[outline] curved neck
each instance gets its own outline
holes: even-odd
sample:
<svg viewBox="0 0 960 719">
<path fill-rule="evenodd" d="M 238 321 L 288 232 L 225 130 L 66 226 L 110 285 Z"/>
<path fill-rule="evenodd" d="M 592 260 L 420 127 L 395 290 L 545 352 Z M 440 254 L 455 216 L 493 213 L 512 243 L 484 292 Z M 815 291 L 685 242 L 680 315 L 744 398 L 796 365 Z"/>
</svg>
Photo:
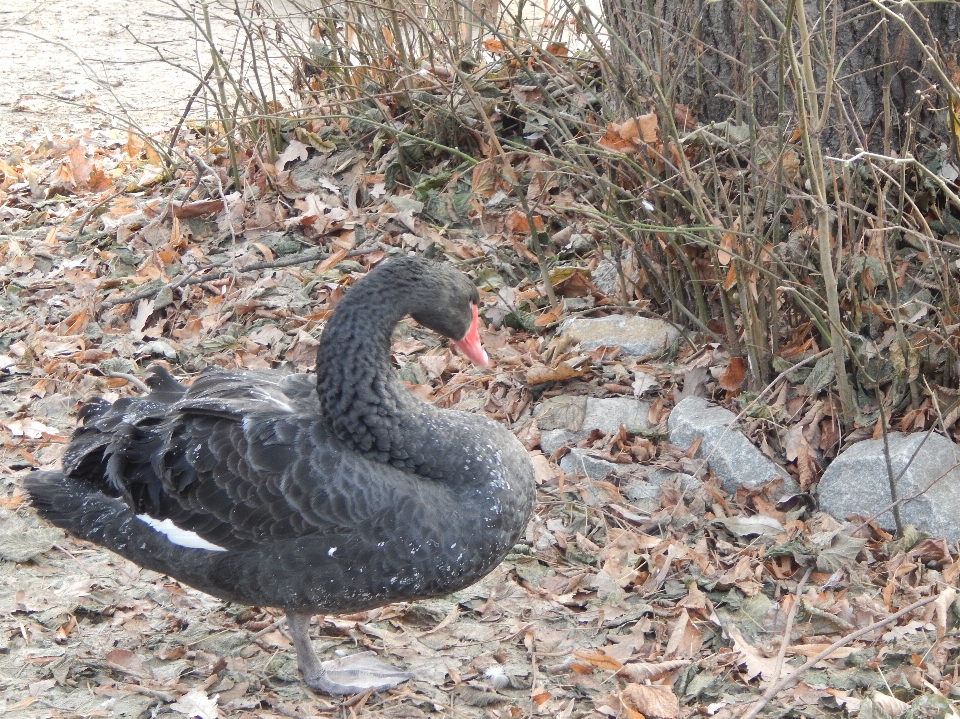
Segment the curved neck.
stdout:
<svg viewBox="0 0 960 719">
<path fill-rule="evenodd" d="M 394 327 L 405 316 L 420 309 L 416 294 L 406 282 L 360 283 L 346 293 L 325 327 L 318 350 L 317 371 L 318 391 L 325 427 L 346 445 L 372 459 L 419 472 L 424 462 L 419 456 L 427 440 L 425 423 L 436 410 L 413 397 L 402 384 L 390 363 L 391 338 Z"/>
</svg>

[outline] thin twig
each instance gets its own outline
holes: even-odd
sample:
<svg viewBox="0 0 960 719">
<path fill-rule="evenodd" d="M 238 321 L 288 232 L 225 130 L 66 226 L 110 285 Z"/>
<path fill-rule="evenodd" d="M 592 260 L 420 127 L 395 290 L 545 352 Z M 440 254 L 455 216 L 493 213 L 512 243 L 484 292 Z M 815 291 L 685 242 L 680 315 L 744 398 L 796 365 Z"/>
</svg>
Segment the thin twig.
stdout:
<svg viewBox="0 0 960 719">
<path fill-rule="evenodd" d="M 237 268 L 239 273 L 270 269 L 323 260 L 329 257 L 331 253 L 324 251 L 307 252 L 268 262 L 256 262 Z M 202 267 L 195 268 L 185 276 L 169 286 L 171 290 L 183 286 L 206 283 L 219 279 L 221 273 L 227 271 L 226 263 L 215 263 Z M 154 297 L 162 290 L 164 286 L 156 286 L 125 297 L 104 300 L 99 303 L 101 308 L 108 308 Z M 345 255 L 345 259 L 378 251 L 377 247 L 350 251 Z M 217 270 L 218 274 L 214 277 L 193 277 L 196 273 L 204 272 L 210 270 Z"/>
<path fill-rule="evenodd" d="M 58 550 L 66 555 L 81 567 L 81 568 L 88 576 L 92 576 L 92 572 L 86 567 L 86 565 L 69 551 L 62 546 L 58 544 L 54 544 L 53 548 Z"/>
<path fill-rule="evenodd" d="M 190 197 L 200 186 L 209 166 L 201 162 L 199 158 L 188 152 L 187 156 L 194 164 L 196 169 L 194 182 L 183 198 L 182 202 L 184 206 L 188 202 Z M 165 221 L 173 206 L 174 200 L 174 196 L 172 192 L 162 212 L 157 219 L 158 224 Z"/>
<path fill-rule="evenodd" d="M 212 75 L 214 67 L 212 64 L 189 98 L 184 110 L 179 119 L 172 133 L 168 148 L 168 153 L 172 156 L 180 132 L 192 108 L 192 106 L 201 91 L 206 85 Z"/>
<path fill-rule="evenodd" d="M 806 583 L 812 572 L 814 567 L 810 565 L 797 585 L 795 592 L 795 599 L 788 613 L 786 624 L 783 634 L 783 639 L 778 654 L 774 672 L 774 676 L 779 677 L 781 673 L 785 659 L 787 649 L 790 644 L 793 625 L 799 607 L 802 603 L 803 590 Z M 768 699 L 773 697 L 767 697 L 765 692 L 764 697 Z M 771 691 L 769 686 L 767 692 Z"/>
<path fill-rule="evenodd" d="M 893 622 L 919 608 L 936 600 L 939 595 L 934 595 L 920 600 L 886 618 L 873 623 L 838 640 L 815 656 L 810 659 L 789 676 L 783 678 L 769 688 L 764 694 L 740 719 L 754 719 L 772 698 L 781 691 L 793 686 L 808 672 L 838 649 L 873 631 Z"/>
<path fill-rule="evenodd" d="M 80 238 L 86 225 L 96 210 L 108 202 L 123 194 L 126 190 L 122 190 L 115 192 L 102 200 L 94 204 L 82 218 L 78 229 L 74 238 L 75 241 Z"/>
<path fill-rule="evenodd" d="M 138 388 L 141 392 L 148 393 L 150 392 L 150 388 L 143 381 L 131 374 L 118 372 L 108 372 L 105 377 L 112 378 L 118 378 L 124 380 Z"/>
<path fill-rule="evenodd" d="M 281 627 L 286 621 L 286 616 L 284 615 L 277 619 L 265 628 L 258 631 L 250 637 L 250 642 L 254 642 L 261 637 Z"/>
<path fill-rule="evenodd" d="M 154 297 L 165 287 L 162 286 L 156 286 L 148 288 L 129 296 L 112 300 L 109 299 L 101 301 L 100 306 L 105 309 L 120 304 L 124 304 Z M 193 268 L 187 273 L 168 286 L 171 291 L 187 284 L 198 284 L 216 278 L 196 278 L 192 281 L 193 276 L 203 269 L 208 268 Z"/>
</svg>

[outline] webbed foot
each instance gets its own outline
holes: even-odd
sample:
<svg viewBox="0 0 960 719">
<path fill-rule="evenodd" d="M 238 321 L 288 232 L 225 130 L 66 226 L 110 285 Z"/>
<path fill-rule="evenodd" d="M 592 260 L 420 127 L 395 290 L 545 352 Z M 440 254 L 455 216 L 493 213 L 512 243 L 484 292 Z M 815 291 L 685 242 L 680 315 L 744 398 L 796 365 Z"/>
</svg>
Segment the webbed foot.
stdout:
<svg viewBox="0 0 960 719">
<path fill-rule="evenodd" d="M 319 663 L 320 671 L 309 675 L 301 669 L 305 683 L 313 689 L 330 694 L 341 695 L 361 693 L 371 689 L 375 691 L 384 691 L 415 677 L 412 673 L 400 670 L 377 659 L 374 652 L 368 651 Z"/>
<path fill-rule="evenodd" d="M 373 652 L 364 652 L 323 662 L 319 661 L 309 639 L 309 623 L 312 615 L 298 612 L 287 611 L 287 626 L 296 651 L 298 666 L 305 683 L 314 690 L 336 695 L 346 695 L 364 692 L 369 690 L 382 691 L 393 687 L 404 681 L 414 678 L 412 673 L 403 671 L 378 660 Z"/>
</svg>

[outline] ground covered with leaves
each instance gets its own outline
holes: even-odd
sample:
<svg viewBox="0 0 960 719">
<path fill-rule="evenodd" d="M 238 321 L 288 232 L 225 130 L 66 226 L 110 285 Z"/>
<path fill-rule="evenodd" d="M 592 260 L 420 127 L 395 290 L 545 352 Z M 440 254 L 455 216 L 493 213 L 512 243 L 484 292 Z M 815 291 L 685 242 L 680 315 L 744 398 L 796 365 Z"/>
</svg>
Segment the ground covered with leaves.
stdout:
<svg viewBox="0 0 960 719">
<path fill-rule="evenodd" d="M 554 717 L 735 717 L 753 709 L 775 716 L 896 715 L 912 700 L 935 709 L 958 688 L 954 605 L 958 575 L 957 548 L 912 532 L 897 540 L 874 525 L 843 525 L 817 511 L 808 493 L 777 503 L 778 487 L 728 496 L 710 477 L 692 490 L 667 485 L 651 505 L 625 497 L 623 475 L 598 481 L 560 472 L 556 456 L 542 456 L 533 411 L 540 398 L 565 394 L 653 396 L 650 420 L 661 429 L 679 396 L 695 392 L 734 404 L 744 371 L 716 345 L 686 343 L 665 358 L 635 358 L 610 350 L 580 351 L 552 333 L 564 317 L 644 309 L 604 279 L 612 262 L 587 231 L 558 233 L 547 249 L 555 269 L 545 276 L 529 242 L 530 215 L 503 199 L 508 194 L 484 160 L 463 181 L 446 169 L 437 185 L 403 191 L 393 177 L 368 166 L 370 147 L 354 142 L 347 121 L 306 123 L 272 164 L 252 153 L 242 157 L 248 192 L 230 191 L 230 162 L 202 152 L 203 134 L 182 132 L 177 150 L 193 159 L 169 171 L 144 139 L 107 129 L 72 138 L 38 137 L 5 149 L 0 164 L 0 400 L 3 404 L 0 515 L 0 707 L 10 717 L 218 716 Z M 475 369 L 412 323 L 400 325 L 393 356 L 410 391 L 438 406 L 483 413 L 508 425 L 535 456 L 540 500 L 523 542 L 491 576 L 459 594 L 411 605 L 393 605 L 354 616 L 319 617 L 312 634 L 320 652 L 371 650 L 418 675 L 394 690 L 341 701 L 315 695 L 302 685 L 276 609 L 228 605 L 40 524 L 24 501 L 18 479 L 31 468 L 56 466 L 82 400 L 96 393 L 110 399 L 139 392 L 134 378 L 153 361 L 188 379 L 205 367 L 310 371 L 324 320 L 346 288 L 371 266 L 399 250 L 446 257 L 472 276 L 481 290 L 491 370 Z M 808 489 L 840 441 L 830 395 L 785 382 L 744 429 Z M 698 472 L 687 448 L 671 447 L 661 431 L 639 435 L 624 431 L 583 441 L 643 479 L 647 466 Z M 530 159 L 522 166 L 534 194 L 549 193 L 576 209 L 574 194 Z M 569 226 L 587 227 L 585 206 L 568 215 Z M 609 130 L 623 142 L 642 130 Z M 379 169 L 397 173 L 395 156 Z"/>
</svg>

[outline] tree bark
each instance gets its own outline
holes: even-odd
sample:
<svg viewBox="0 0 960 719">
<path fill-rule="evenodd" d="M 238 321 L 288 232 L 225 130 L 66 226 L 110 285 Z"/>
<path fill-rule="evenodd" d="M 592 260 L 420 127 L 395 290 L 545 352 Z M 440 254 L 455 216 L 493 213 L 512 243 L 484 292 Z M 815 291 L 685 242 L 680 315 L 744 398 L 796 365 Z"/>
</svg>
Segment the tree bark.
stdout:
<svg viewBox="0 0 960 719">
<path fill-rule="evenodd" d="M 784 50 L 785 28 L 792 28 L 791 41 L 799 46 L 794 2 L 790 0 L 678 0 L 603 0 L 606 20 L 624 44 L 614 44 L 615 72 L 619 82 L 653 99 L 687 105 L 699 122 L 755 122 L 765 126 L 795 123 L 794 86 Z M 857 147 L 885 153 L 927 138 L 950 143 L 947 119 L 948 102 L 942 83 L 930 69 L 924 52 L 903 25 L 867 0 L 793 0 L 802 2 L 811 36 L 817 83 L 821 94 L 827 86 L 827 71 L 835 76 L 828 120 L 821 136 L 826 150 L 855 151 Z M 891 4 L 887 8 L 902 16 L 942 67 L 954 67 L 960 50 L 960 1 L 949 0 L 911 5 Z"/>
</svg>

